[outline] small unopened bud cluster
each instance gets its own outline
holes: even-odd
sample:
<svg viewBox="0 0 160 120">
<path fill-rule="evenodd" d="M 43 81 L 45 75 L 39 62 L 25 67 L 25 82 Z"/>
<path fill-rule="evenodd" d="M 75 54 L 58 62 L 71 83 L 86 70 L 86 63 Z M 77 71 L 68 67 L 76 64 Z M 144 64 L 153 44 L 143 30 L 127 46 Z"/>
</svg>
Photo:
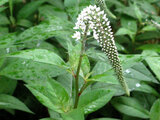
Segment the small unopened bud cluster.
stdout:
<svg viewBox="0 0 160 120">
<path fill-rule="evenodd" d="M 115 43 L 112 30 L 110 24 L 110 22 L 106 16 L 107 16 L 103 10 L 102 12 L 99 6 L 98 8 L 95 4 L 94 6 L 90 5 L 89 7 L 84 8 L 82 12 L 79 15 L 77 19 L 77 21 L 74 28 L 75 29 L 79 30 L 77 31 L 76 31 L 74 35 L 72 37 L 77 39 L 75 40 L 79 40 L 82 38 L 79 36 L 83 36 L 87 28 L 87 35 L 90 35 L 92 31 L 93 32 L 93 36 L 95 40 L 96 39 L 102 48 L 102 51 L 104 51 L 112 65 L 115 71 L 122 86 L 129 95 L 129 93 L 128 88 L 126 83 L 123 77 L 122 66 L 121 68 L 119 57 L 118 59 L 118 54 L 117 49 L 115 45 Z"/>
</svg>

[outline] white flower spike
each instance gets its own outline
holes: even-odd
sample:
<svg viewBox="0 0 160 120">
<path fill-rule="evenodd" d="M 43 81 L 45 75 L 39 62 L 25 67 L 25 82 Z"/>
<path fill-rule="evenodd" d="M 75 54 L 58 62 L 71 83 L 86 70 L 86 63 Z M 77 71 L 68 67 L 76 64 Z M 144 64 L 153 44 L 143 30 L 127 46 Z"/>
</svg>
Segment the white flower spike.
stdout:
<svg viewBox="0 0 160 120">
<path fill-rule="evenodd" d="M 94 39 L 96 39 L 98 43 L 99 41 L 101 48 L 102 46 L 102 51 L 104 51 L 113 67 L 121 84 L 125 91 L 128 96 L 130 95 L 130 93 L 127 85 L 124 79 L 123 74 L 122 68 L 120 64 L 120 61 L 118 57 L 118 54 L 114 39 L 113 34 L 113 32 L 111 32 L 112 28 L 111 30 L 110 21 L 106 17 L 107 15 L 103 12 L 105 11 L 101 11 L 101 8 L 96 6 L 97 5 L 91 6 L 84 8 L 80 14 L 79 15 L 77 19 L 77 23 L 74 25 L 77 25 L 73 28 L 79 30 L 79 32 L 77 32 L 77 30 L 73 37 L 74 38 L 76 38 L 76 40 L 79 40 L 81 35 L 83 35 L 88 25 L 88 28 L 89 34 L 92 30 Z"/>
</svg>

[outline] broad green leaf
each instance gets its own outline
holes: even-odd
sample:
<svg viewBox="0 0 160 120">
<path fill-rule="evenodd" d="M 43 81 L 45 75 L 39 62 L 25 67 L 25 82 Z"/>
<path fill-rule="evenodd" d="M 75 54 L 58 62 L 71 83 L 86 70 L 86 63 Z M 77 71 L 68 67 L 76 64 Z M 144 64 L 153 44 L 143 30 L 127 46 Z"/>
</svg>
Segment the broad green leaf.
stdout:
<svg viewBox="0 0 160 120">
<path fill-rule="evenodd" d="M 50 116 L 50 118 L 55 118 L 53 119 L 60 120 L 61 119 L 61 115 L 57 112 L 54 111 L 50 109 L 48 109 L 48 112 Z"/>
<path fill-rule="evenodd" d="M 119 57 L 121 61 L 121 63 L 124 69 L 130 68 L 131 67 L 135 65 L 136 64 L 138 63 L 136 62 L 142 62 L 140 61 L 144 60 L 145 56 L 141 55 L 131 54 L 133 55 L 126 54 L 128 55 L 119 55 Z"/>
<path fill-rule="evenodd" d="M 136 85 L 138 86 L 134 89 L 137 91 L 145 92 L 151 94 L 156 95 L 154 96 L 160 97 L 159 93 L 153 88 L 147 84 L 145 83 L 140 83 L 142 84 L 137 83 Z"/>
<path fill-rule="evenodd" d="M 108 118 L 98 118 L 94 119 L 90 119 L 93 120 L 120 120 L 120 119 Z"/>
<path fill-rule="evenodd" d="M 33 113 L 34 112 L 30 111 L 26 105 L 16 98 L 12 96 L 5 94 L 0 94 L 0 109 L 14 109 L 24 111 L 29 113 Z"/>
<path fill-rule="evenodd" d="M 121 23 L 122 27 L 127 29 L 135 33 L 133 34 L 136 34 L 137 30 L 137 24 L 135 19 L 125 16 L 124 15 L 121 19 Z M 131 34 L 130 31 L 129 34 Z"/>
<path fill-rule="evenodd" d="M 159 52 L 160 54 L 160 45 L 158 44 L 146 44 L 141 46 L 137 49 L 146 50 L 151 50 L 157 52 Z"/>
<path fill-rule="evenodd" d="M 1 0 L 0 2 L 0 6 L 1 6 L 8 2 L 8 0 Z"/>
<path fill-rule="evenodd" d="M 34 24 L 32 22 L 26 19 L 20 19 L 17 23 L 17 25 L 24 27 L 28 27 L 27 28 L 32 26 Z"/>
<path fill-rule="evenodd" d="M 144 64 L 140 63 L 136 63 L 135 65 L 130 68 L 124 69 L 124 76 L 127 83 L 130 89 L 130 90 L 134 90 L 139 89 L 139 91 L 141 90 L 143 92 L 150 93 L 154 94 L 159 95 L 153 91 L 153 89 L 149 87 L 148 89 L 148 87 L 143 90 L 141 88 L 137 88 L 137 86 L 139 87 L 147 87 L 145 86 L 141 86 L 143 80 L 144 81 L 149 82 L 158 83 L 156 79 L 153 76 L 150 71 L 146 68 Z M 93 89 L 97 89 L 104 88 L 102 89 L 112 90 L 116 91 L 115 95 L 123 95 L 124 93 L 124 92 L 121 86 L 119 85 L 121 84 L 116 84 L 106 83 L 99 82 L 95 83 L 92 87 Z M 112 67 L 108 67 L 111 66 L 106 62 L 98 62 L 95 67 L 94 66 L 92 73 L 93 71 L 93 75 L 100 75 L 104 73 Z M 139 85 L 140 83 L 140 86 Z"/>
<path fill-rule="evenodd" d="M 156 101 L 157 97 L 154 95 L 142 92 L 138 92 L 134 91 L 136 92 L 132 92 L 132 97 L 136 98 L 140 103 L 143 107 L 144 106 L 145 109 L 150 110 L 150 109 L 155 101 Z"/>
<path fill-rule="evenodd" d="M 60 66 L 63 67 L 61 66 L 65 67 L 65 63 L 58 55 L 53 52 L 47 51 L 49 50 L 41 49 L 34 49 L 32 50 L 26 50 L 18 52 L 17 52 L 13 54 L 8 55 L 7 57 L 18 58 L 26 59 L 31 60 L 37 62 L 49 64 L 54 65 Z"/>
<path fill-rule="evenodd" d="M 146 60 L 148 64 L 151 69 L 155 74 L 159 80 L 160 82 L 160 57 L 147 57 Z"/>
<path fill-rule="evenodd" d="M 0 12 L 4 11 L 7 7 L 0 7 Z"/>
<path fill-rule="evenodd" d="M 144 27 L 143 27 L 141 31 L 143 32 L 148 31 L 156 31 L 158 29 L 152 25 L 148 25 Z"/>
<path fill-rule="evenodd" d="M 8 34 L 9 30 L 8 27 L 0 27 L 0 37 L 2 37 Z"/>
<path fill-rule="evenodd" d="M 46 77 L 55 77 L 59 75 L 63 74 L 67 71 L 66 70 L 55 65 L 48 64 L 34 61 L 20 58 L 8 58 L 4 61 L 6 61 L 7 66 L 4 66 L 0 72 L 1 75 L 6 76 L 10 78 L 20 80 L 24 80 L 25 82 L 38 81 L 44 81 L 48 78 Z"/>
<path fill-rule="evenodd" d="M 129 78 L 141 81 L 145 81 L 149 82 L 158 83 L 156 79 L 153 77 L 152 73 L 148 70 L 144 64 L 140 62 L 140 63 L 135 64 L 133 67 L 129 68 L 124 71 L 124 76 L 127 78 Z"/>
<path fill-rule="evenodd" d="M 130 6 L 128 7 L 121 7 L 116 9 L 115 11 L 120 12 L 118 13 L 124 14 L 130 16 L 134 18 L 138 18 L 137 17 L 134 11 L 134 6 Z"/>
<path fill-rule="evenodd" d="M 131 35 L 136 34 L 134 32 L 126 28 L 120 28 L 116 33 L 115 35 Z"/>
<path fill-rule="evenodd" d="M 41 81 L 38 85 L 38 83 L 35 84 L 33 83 L 26 85 L 27 87 L 33 94 L 42 104 L 50 109 L 60 113 L 62 113 L 66 112 L 70 110 L 70 100 L 69 96 L 67 92 L 62 85 L 57 82 L 53 79 L 48 78 L 48 79 L 45 83 L 41 83 Z"/>
<path fill-rule="evenodd" d="M 19 34 L 17 42 L 17 44 L 20 43 L 28 42 L 38 40 L 45 40 L 54 36 L 56 36 L 61 35 L 63 38 L 62 33 L 68 31 L 66 32 L 70 32 L 72 30 L 70 29 L 72 25 L 71 23 L 67 21 L 63 21 L 63 20 L 57 17 L 51 16 L 50 16 L 49 20 L 44 23 L 41 24 L 33 27 L 31 27 L 20 34 Z"/>
<path fill-rule="evenodd" d="M 0 48 L 9 48 L 13 46 L 15 41 L 16 41 L 17 37 L 16 37 L 15 33 L 11 33 L 9 34 L 8 34 L 0 38 Z"/>
<path fill-rule="evenodd" d="M 78 45 L 74 46 L 70 44 L 68 46 L 69 62 L 69 63 L 71 67 L 73 70 L 77 69 L 78 64 L 80 55 L 81 45 L 82 44 L 76 44 Z"/>
<path fill-rule="evenodd" d="M 90 62 L 87 56 L 85 55 L 84 54 L 82 61 L 81 68 L 83 72 L 84 76 L 86 76 L 90 71 Z"/>
<path fill-rule="evenodd" d="M 116 35 L 129 35 L 132 40 L 136 39 L 135 38 L 135 32 L 131 31 L 130 29 L 124 28 L 123 27 L 119 29 L 115 34 Z"/>
<path fill-rule="evenodd" d="M 10 24 L 9 20 L 8 19 L 5 15 L 0 15 L 0 25 L 6 25 Z"/>
<path fill-rule="evenodd" d="M 159 39 L 160 37 L 160 32 L 158 31 L 149 31 L 145 32 L 136 36 L 136 41 L 142 41 L 154 39 Z"/>
<path fill-rule="evenodd" d="M 91 75 L 93 76 L 97 75 L 102 74 L 111 69 L 112 68 L 110 64 L 106 61 L 101 62 L 103 61 L 98 61 L 92 70 L 93 74 Z"/>
<path fill-rule="evenodd" d="M 64 47 L 67 51 L 69 46 L 67 46 L 73 43 L 75 43 L 75 38 L 74 40 L 71 36 L 73 35 L 73 32 L 67 31 L 62 31 L 61 34 L 62 32 L 63 36 L 60 34 L 55 36 L 57 42 L 63 47 Z"/>
<path fill-rule="evenodd" d="M 47 118 L 43 118 L 41 119 L 39 120 L 57 120 L 59 119 Z"/>
<path fill-rule="evenodd" d="M 87 92 L 86 93 L 81 95 L 80 98 L 78 106 L 78 108 L 80 108 L 84 109 L 84 113 L 87 114 L 91 113 L 97 110 L 102 107 L 108 102 L 109 102 L 113 95 L 114 95 L 114 91 L 108 90 L 100 89 L 98 90 L 94 90 Z"/>
<path fill-rule="evenodd" d="M 17 85 L 17 81 L 4 77 L 0 77 L 0 94 L 13 94 L 14 91 Z"/>
<path fill-rule="evenodd" d="M 156 11 L 155 7 L 148 2 L 146 1 L 138 1 L 137 4 L 141 9 L 143 11 L 144 11 L 149 14 L 153 15 L 157 15 L 157 11 Z"/>
<path fill-rule="evenodd" d="M 70 43 L 68 46 L 69 59 L 69 63 L 72 69 L 72 70 L 76 70 L 78 66 L 80 54 L 81 48 L 81 44 L 77 44 L 76 46 L 72 46 Z M 83 74 L 84 77 L 88 72 L 89 74 L 90 68 L 90 63 L 88 57 L 84 55 L 82 61 L 81 67 Z"/>
<path fill-rule="evenodd" d="M 39 0 L 37 1 L 33 1 L 27 4 L 23 7 L 22 7 L 18 13 L 17 14 L 17 18 L 19 19 L 23 19 L 27 18 L 35 12 L 39 6 L 45 2 L 47 0 Z"/>
<path fill-rule="evenodd" d="M 106 2 L 111 3 L 117 6 L 122 8 L 126 6 L 119 1 L 118 0 L 114 0 L 110 1 L 111 0 L 105 0 Z"/>
<path fill-rule="evenodd" d="M 62 0 L 54 1 L 49 0 L 45 1 L 55 6 L 56 7 L 61 8 L 59 9 L 64 9 L 64 4 Z"/>
<path fill-rule="evenodd" d="M 139 102 L 139 100 L 138 102 L 135 98 L 123 97 L 116 97 L 118 98 L 114 98 L 111 102 L 114 107 L 120 112 L 127 115 L 140 118 L 149 118 L 149 111 L 148 111 L 144 108 L 143 107 Z"/>
<path fill-rule="evenodd" d="M 72 19 L 74 21 L 76 21 L 76 18 L 78 14 L 79 10 L 79 1 L 77 0 L 64 0 L 64 5 L 66 8 L 66 10 L 69 15 Z"/>
<path fill-rule="evenodd" d="M 67 113 L 63 113 L 62 116 L 63 120 L 85 120 L 84 115 L 84 113 L 82 109 L 75 109 Z"/>
<path fill-rule="evenodd" d="M 73 80 L 72 74 L 68 73 L 64 73 L 66 74 L 63 74 L 59 76 L 58 75 L 57 82 L 58 82 L 65 88 L 69 95 L 70 96 L 72 96 L 72 90 L 73 82 L 72 84 Z"/>
<path fill-rule="evenodd" d="M 140 9 L 137 5 L 136 2 L 134 2 L 134 10 L 137 17 L 140 23 L 142 23 L 142 17 L 143 19 L 142 14 Z"/>
<path fill-rule="evenodd" d="M 20 80 L 24 80 L 27 82 L 29 82 L 31 80 L 40 80 L 44 81 L 47 77 L 54 77 L 58 75 L 63 74 L 66 72 L 66 68 L 67 68 L 64 61 L 56 54 L 47 50 L 41 49 L 36 49 L 32 50 L 26 50 L 12 54 L 8 55 L 6 60 L 7 66 L 4 66 L 0 72 L 0 74 L 11 78 Z"/>
<path fill-rule="evenodd" d="M 123 115 L 123 119 L 121 120 L 143 120 L 141 118 L 133 117 L 125 115 Z"/>
<path fill-rule="evenodd" d="M 92 81 L 94 81 L 107 83 L 112 84 L 119 84 L 119 83 L 115 75 L 114 76 L 114 71 L 108 70 L 110 71 L 106 71 L 105 73 L 93 76 L 87 80 Z"/>
<path fill-rule="evenodd" d="M 156 100 L 151 108 L 150 113 L 150 120 L 160 120 L 160 99 L 159 99 L 157 100 Z"/>
<path fill-rule="evenodd" d="M 68 17 L 66 13 L 65 14 L 64 10 L 62 10 L 56 7 L 49 5 L 44 5 L 46 6 L 41 6 L 39 9 L 40 16 L 41 15 L 45 17 L 54 16 L 62 18 L 63 20 L 67 20 L 67 16 Z"/>
</svg>

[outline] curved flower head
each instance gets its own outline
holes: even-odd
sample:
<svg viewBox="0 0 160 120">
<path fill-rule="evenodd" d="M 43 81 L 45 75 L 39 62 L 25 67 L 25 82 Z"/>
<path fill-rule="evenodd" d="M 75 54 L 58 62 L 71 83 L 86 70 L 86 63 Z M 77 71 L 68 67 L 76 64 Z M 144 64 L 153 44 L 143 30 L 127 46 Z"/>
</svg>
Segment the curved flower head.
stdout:
<svg viewBox="0 0 160 120">
<path fill-rule="evenodd" d="M 89 35 L 91 31 L 92 33 L 93 31 L 93 36 L 99 43 L 102 48 L 102 52 L 103 50 L 106 55 L 107 55 L 110 62 L 115 71 L 120 82 L 125 91 L 126 91 L 127 95 L 129 95 L 129 92 L 128 87 L 124 79 L 123 74 L 122 68 L 120 64 L 120 61 L 118 57 L 118 54 L 114 39 L 113 33 L 110 25 L 110 22 L 106 16 L 107 16 L 104 11 L 103 12 L 99 6 L 98 8 L 95 4 L 94 6 L 90 5 L 82 10 L 82 11 L 79 15 L 77 19 L 77 21 L 74 28 L 75 29 L 79 30 L 79 32 L 78 34 L 82 34 L 78 36 L 80 36 L 83 35 L 87 27 L 87 35 Z M 75 37 L 75 34 L 77 35 L 77 30 L 76 32 L 73 37 Z"/>
</svg>

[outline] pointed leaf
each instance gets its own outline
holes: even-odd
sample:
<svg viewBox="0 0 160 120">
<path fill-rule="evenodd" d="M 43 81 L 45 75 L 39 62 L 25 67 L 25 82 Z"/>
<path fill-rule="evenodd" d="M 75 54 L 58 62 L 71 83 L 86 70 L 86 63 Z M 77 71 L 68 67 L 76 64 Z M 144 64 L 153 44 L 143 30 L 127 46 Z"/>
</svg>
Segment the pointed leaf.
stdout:
<svg viewBox="0 0 160 120">
<path fill-rule="evenodd" d="M 27 87 L 35 96 L 42 104 L 50 109 L 60 113 L 67 112 L 70 108 L 70 101 L 69 96 L 67 92 L 63 87 L 63 86 L 59 84 L 59 83 L 52 79 L 47 78 L 49 79 L 45 82 L 47 83 L 41 83 L 41 81 L 38 85 L 38 83 L 33 83 L 26 85 Z"/>
<path fill-rule="evenodd" d="M 0 94 L 0 109 L 14 109 L 24 111 L 29 113 L 33 113 L 34 112 L 30 111 L 26 105 L 16 98 L 12 96 L 5 94 Z"/>
<path fill-rule="evenodd" d="M 114 94 L 114 92 L 113 91 L 100 89 L 101 90 L 93 90 L 81 95 L 80 98 L 78 106 L 78 108 L 83 108 L 86 115 L 87 114 L 88 114 L 97 110 L 102 107 L 111 99 Z"/>
<path fill-rule="evenodd" d="M 149 111 L 148 111 L 144 108 L 143 107 L 135 98 L 123 97 L 119 97 L 114 99 L 111 101 L 111 102 L 114 107 L 120 112 L 127 115 L 135 117 L 144 118 L 149 118 Z"/>
<path fill-rule="evenodd" d="M 159 99 L 157 100 L 156 100 L 151 108 L 150 113 L 150 120 L 160 120 L 160 99 Z"/>
</svg>

